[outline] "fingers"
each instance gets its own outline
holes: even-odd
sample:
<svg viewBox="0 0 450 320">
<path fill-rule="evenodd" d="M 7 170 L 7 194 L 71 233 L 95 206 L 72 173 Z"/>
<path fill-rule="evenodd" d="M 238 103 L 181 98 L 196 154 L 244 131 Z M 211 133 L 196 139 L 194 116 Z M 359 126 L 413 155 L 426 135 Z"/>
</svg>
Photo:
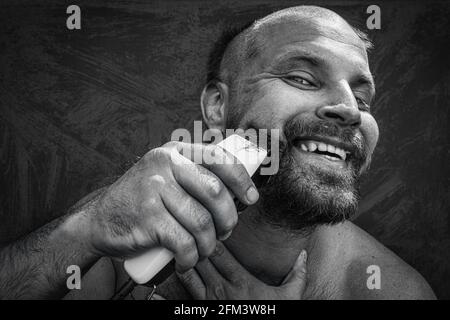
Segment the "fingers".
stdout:
<svg viewBox="0 0 450 320">
<path fill-rule="evenodd" d="M 198 262 L 194 269 L 178 275 L 186 289 L 200 297 L 206 296 L 211 298 L 212 296 L 216 299 L 225 299 L 225 286 L 231 286 L 246 277 L 253 278 L 235 259 L 222 244 L 218 240 L 216 250 L 208 259 Z"/>
<path fill-rule="evenodd" d="M 176 185 L 172 184 L 165 189 L 161 194 L 161 198 L 168 211 L 170 211 L 177 221 L 193 235 L 196 241 L 198 251 L 200 258 L 207 257 L 212 254 L 215 248 L 216 240 L 216 234 L 213 219 L 211 215 L 197 200 L 193 198 L 180 187 Z"/>
<path fill-rule="evenodd" d="M 183 273 L 176 273 L 179 279 L 186 290 L 191 294 L 194 299 L 198 300 L 202 300 L 206 299 L 206 288 L 201 278 L 195 269 L 191 269 Z"/>
<path fill-rule="evenodd" d="M 207 260 L 202 261 L 197 264 L 195 268 L 200 276 L 207 287 L 211 288 L 215 287 L 215 284 L 219 283 L 223 278 L 214 266 L 209 260 L 210 259 L 205 259 Z"/>
<path fill-rule="evenodd" d="M 198 163 L 198 158 L 201 158 L 201 165 L 216 175 L 233 193 L 242 203 L 249 205 L 253 204 L 258 200 L 259 195 L 250 176 L 243 165 L 233 155 L 217 145 L 188 144 L 188 145 L 180 143 L 178 146 L 178 150 L 182 152 L 184 151 L 183 156 Z M 190 153 L 185 151 L 190 149 Z"/>
<path fill-rule="evenodd" d="M 157 241 L 159 245 L 166 248 L 175 254 L 176 265 L 176 269 L 182 272 L 194 267 L 197 262 L 198 262 L 199 256 L 195 239 L 175 218 L 168 213 L 165 207 L 161 204 L 156 211 L 157 213 L 150 223 L 153 225 L 148 228 L 153 229 L 156 234 Z"/>
<path fill-rule="evenodd" d="M 238 161 L 233 155 L 222 148 L 214 145 L 209 145 L 204 147 L 207 154 L 211 154 L 215 161 L 211 163 L 205 163 L 203 166 L 217 175 L 241 202 L 250 205 L 255 203 L 259 199 L 259 194 L 255 186 L 243 164 Z M 226 159 L 225 163 L 217 161 L 224 158 Z"/>
<path fill-rule="evenodd" d="M 300 293 L 300 298 L 303 293 L 306 287 L 307 277 L 307 254 L 306 250 L 302 250 L 295 263 L 291 270 L 282 283 L 282 287 L 288 290 L 295 291 L 296 294 Z"/>
<path fill-rule="evenodd" d="M 258 194 L 249 176 L 242 164 L 237 163 L 237 159 L 219 147 L 176 143 L 172 143 L 163 148 L 159 148 L 147 157 L 160 166 L 153 166 L 156 173 L 145 183 L 148 191 L 159 194 L 163 207 L 161 211 L 151 198 L 142 206 L 145 212 L 156 212 L 156 217 L 152 218 L 153 222 L 149 229 L 158 236 L 158 241 L 161 245 L 174 252 L 178 267 L 182 270 L 187 270 L 195 265 L 200 256 L 206 257 L 211 254 L 215 246 L 216 238 L 222 239 L 230 234 L 237 223 L 238 217 L 233 198 L 233 192 L 244 204 L 252 204 L 257 200 Z M 202 166 L 181 155 L 181 150 L 190 148 L 193 155 L 205 153 L 209 154 L 210 160 Z M 168 166 L 163 163 L 170 163 L 170 171 Z"/>
<path fill-rule="evenodd" d="M 202 280 L 205 285 L 206 289 L 206 295 L 208 299 L 215 299 L 222 300 L 230 298 L 230 293 L 234 290 L 233 283 L 228 282 L 218 271 L 210 260 L 207 259 L 198 263 L 195 268 Z M 239 288 L 236 289 L 239 290 Z"/>
<path fill-rule="evenodd" d="M 217 241 L 216 249 L 209 259 L 217 270 L 224 278 L 233 283 L 239 282 L 242 278 L 247 277 L 252 277 L 245 268 L 241 265 L 221 242 Z"/>
<path fill-rule="evenodd" d="M 237 223 L 238 217 L 235 205 L 231 194 L 220 179 L 214 174 L 201 166 L 197 165 L 180 155 L 177 155 L 182 159 L 177 159 L 173 164 L 172 170 L 174 177 L 180 186 L 190 195 L 195 198 L 211 213 L 216 230 L 216 235 L 220 238 L 229 233 L 234 228 Z M 173 157 L 177 157 L 175 154 Z"/>
</svg>

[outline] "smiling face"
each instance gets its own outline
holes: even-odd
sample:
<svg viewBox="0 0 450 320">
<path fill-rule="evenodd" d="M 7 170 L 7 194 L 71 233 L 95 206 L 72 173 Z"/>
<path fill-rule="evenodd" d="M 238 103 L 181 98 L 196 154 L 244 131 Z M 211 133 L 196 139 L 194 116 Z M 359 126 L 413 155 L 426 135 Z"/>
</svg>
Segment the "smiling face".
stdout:
<svg viewBox="0 0 450 320">
<path fill-rule="evenodd" d="M 323 223 L 341 222 L 355 212 L 358 198 L 357 186 L 358 178 L 368 165 L 378 138 L 378 128 L 375 120 L 370 113 L 369 107 L 374 95 L 374 86 L 368 63 L 365 44 L 350 26 L 340 16 L 307 18 L 293 14 L 275 18 L 256 25 L 253 31 L 254 43 L 257 49 L 255 53 L 236 74 L 230 86 L 227 108 L 228 114 L 226 124 L 227 128 L 278 128 L 281 133 L 281 142 L 284 147 L 280 159 L 280 170 L 261 191 L 261 212 L 271 223 L 297 230 Z"/>
</svg>

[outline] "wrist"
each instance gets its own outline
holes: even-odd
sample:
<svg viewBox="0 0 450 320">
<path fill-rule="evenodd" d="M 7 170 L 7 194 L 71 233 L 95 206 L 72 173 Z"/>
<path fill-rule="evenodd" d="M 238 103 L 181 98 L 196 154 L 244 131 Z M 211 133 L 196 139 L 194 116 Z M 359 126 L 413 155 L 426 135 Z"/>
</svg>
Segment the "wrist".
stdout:
<svg viewBox="0 0 450 320">
<path fill-rule="evenodd" d="M 75 245 L 79 248 L 79 252 L 85 256 L 92 259 L 98 259 L 103 255 L 96 249 L 95 240 L 95 225 L 96 227 L 95 217 L 98 216 L 98 197 L 102 190 L 98 190 L 84 198 L 71 209 L 69 214 L 64 217 L 64 222 L 62 223 L 61 230 L 63 237 L 70 241 L 71 245 Z"/>
</svg>

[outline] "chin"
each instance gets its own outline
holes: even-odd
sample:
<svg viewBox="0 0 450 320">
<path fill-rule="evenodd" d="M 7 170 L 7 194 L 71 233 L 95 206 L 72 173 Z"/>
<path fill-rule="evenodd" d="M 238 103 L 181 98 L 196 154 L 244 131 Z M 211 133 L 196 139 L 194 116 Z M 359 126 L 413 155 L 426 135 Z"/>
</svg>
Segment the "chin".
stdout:
<svg viewBox="0 0 450 320">
<path fill-rule="evenodd" d="M 269 178 L 268 182 L 260 191 L 261 197 L 260 214 L 265 221 L 288 231 L 305 233 L 319 225 L 339 223 L 349 219 L 356 213 L 359 196 L 357 180 L 352 170 L 331 170 L 309 163 L 298 163 L 298 159 L 291 157 L 284 157 L 280 163 L 280 169 L 277 174 Z"/>
</svg>

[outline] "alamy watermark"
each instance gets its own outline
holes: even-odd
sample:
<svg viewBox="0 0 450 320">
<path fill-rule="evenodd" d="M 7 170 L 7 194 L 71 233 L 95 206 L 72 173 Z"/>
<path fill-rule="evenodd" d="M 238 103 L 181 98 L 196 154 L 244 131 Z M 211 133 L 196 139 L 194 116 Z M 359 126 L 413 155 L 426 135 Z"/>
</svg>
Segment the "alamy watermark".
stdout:
<svg viewBox="0 0 450 320">
<path fill-rule="evenodd" d="M 68 274 L 70 274 L 66 281 L 66 285 L 69 290 L 80 290 L 81 288 L 81 270 L 79 266 L 77 265 L 71 265 L 67 267 L 66 272 Z"/>
<path fill-rule="evenodd" d="M 251 128 L 246 130 L 240 129 L 226 129 L 224 132 L 216 129 L 207 129 L 203 131 L 202 121 L 194 121 L 194 126 L 193 135 L 189 130 L 182 128 L 177 129 L 172 132 L 171 141 L 177 141 L 186 143 L 180 145 L 182 149 L 182 154 L 197 164 L 204 164 L 208 165 L 217 164 L 232 164 L 238 161 L 236 158 L 231 158 L 224 152 L 218 152 L 218 148 L 208 147 L 203 148 L 192 146 L 192 144 L 206 144 L 215 145 L 234 134 L 236 134 L 244 138 L 257 148 L 261 148 L 268 151 L 268 155 L 262 163 L 260 173 L 262 175 L 272 175 L 278 172 L 279 167 L 280 141 L 280 129 L 257 129 Z M 253 164 L 252 161 L 256 161 L 256 157 L 252 157 L 252 153 L 248 153 L 247 163 Z M 179 161 L 179 158 L 174 157 L 173 161 Z"/>
<path fill-rule="evenodd" d="M 367 267 L 366 272 L 366 273 L 370 275 L 367 279 L 366 284 L 367 288 L 370 290 L 378 289 L 377 290 L 381 289 L 381 268 L 377 265 L 371 265 Z"/>
</svg>

